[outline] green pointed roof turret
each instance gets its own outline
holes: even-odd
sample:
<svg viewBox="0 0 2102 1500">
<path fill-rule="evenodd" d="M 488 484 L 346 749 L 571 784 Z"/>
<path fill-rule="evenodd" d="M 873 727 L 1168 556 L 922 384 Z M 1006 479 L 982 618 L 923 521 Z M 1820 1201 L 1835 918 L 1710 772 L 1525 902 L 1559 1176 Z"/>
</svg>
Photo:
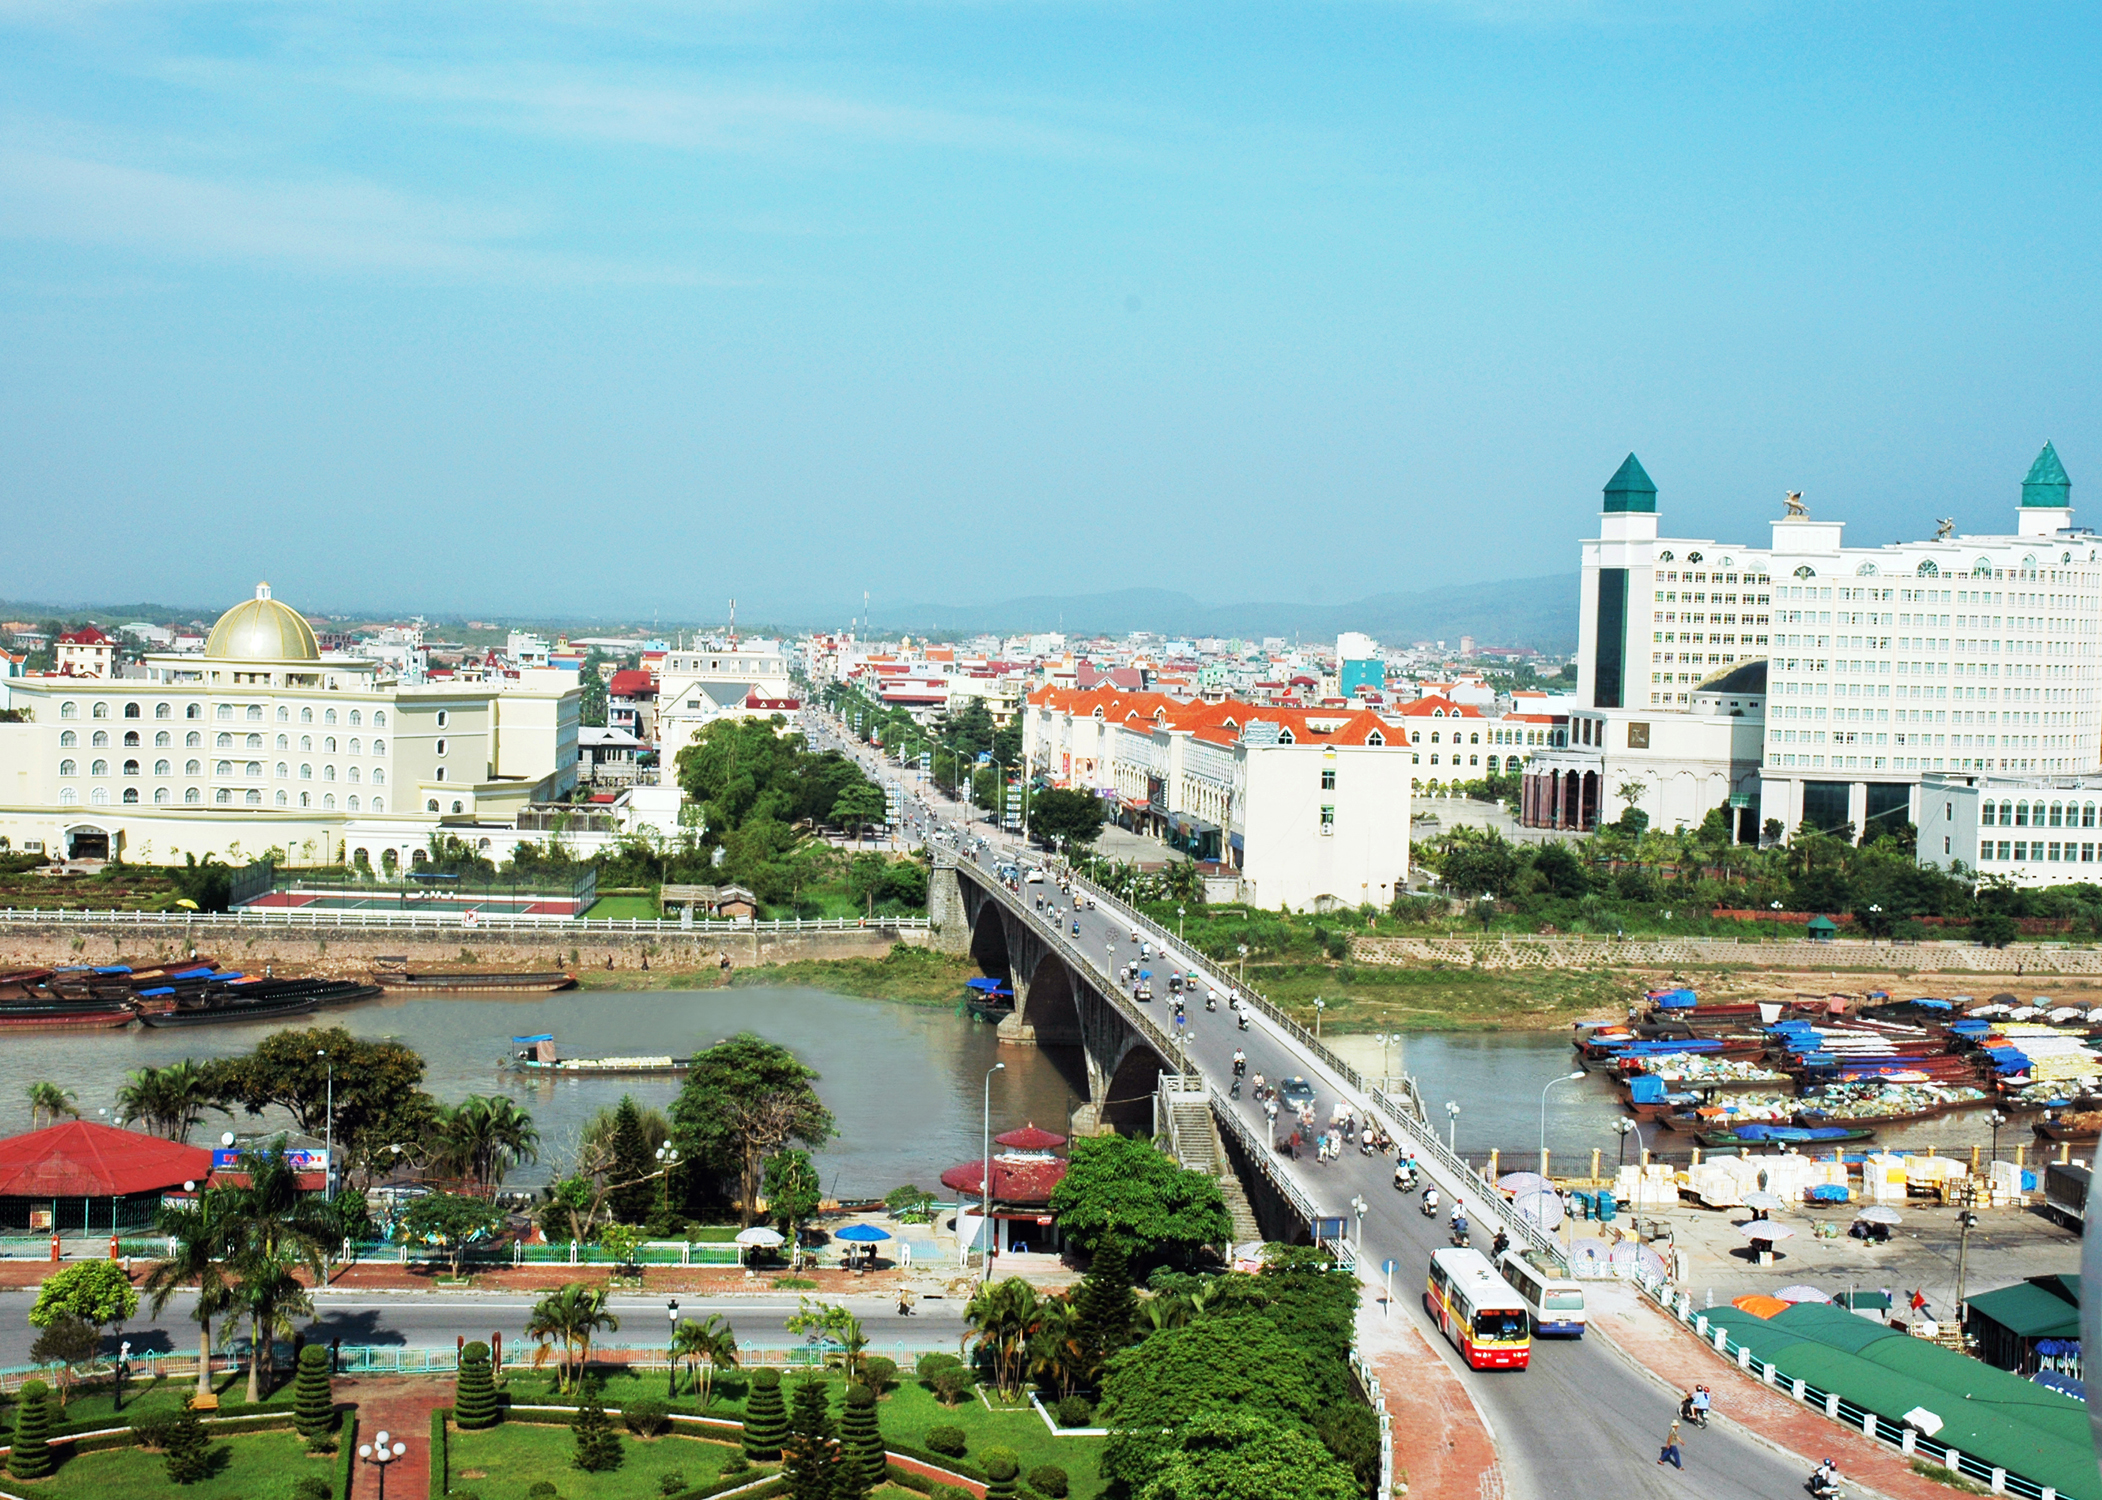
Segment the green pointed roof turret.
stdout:
<svg viewBox="0 0 2102 1500">
<path fill-rule="evenodd" d="M 2070 481 L 2051 443 L 2047 441 L 2022 483 L 2021 506 L 2026 507 L 2070 508 Z"/>
<path fill-rule="evenodd" d="M 1609 513 L 1655 513 L 1657 489 L 1635 455 L 1631 452 L 1604 488 L 1604 510 Z"/>
</svg>

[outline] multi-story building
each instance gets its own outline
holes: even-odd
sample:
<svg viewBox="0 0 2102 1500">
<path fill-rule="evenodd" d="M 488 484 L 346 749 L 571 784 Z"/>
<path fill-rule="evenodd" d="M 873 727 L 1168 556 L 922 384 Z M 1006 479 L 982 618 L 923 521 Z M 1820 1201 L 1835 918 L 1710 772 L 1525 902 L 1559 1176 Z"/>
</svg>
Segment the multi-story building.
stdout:
<svg viewBox="0 0 2102 1500">
<path fill-rule="evenodd" d="M 27 721 L 0 725 L 0 830 L 15 847 L 67 857 L 173 862 L 188 854 L 235 859 L 276 848 L 298 862 L 328 862 L 364 847 L 375 866 L 386 847 L 408 864 L 441 824 L 509 819 L 530 802 L 553 800 L 576 783 L 578 692 L 567 674 L 529 673 L 503 687 L 402 684 L 366 658 L 324 656 L 307 621 L 263 588 L 219 619 L 202 654 L 148 653 L 142 676 L 104 681 L 51 676 L 7 679 L 0 687 L 0 705 L 24 712 Z"/>
<path fill-rule="evenodd" d="M 98 628 L 90 624 L 60 635 L 56 647 L 56 666 L 61 675 L 83 678 L 110 678 L 115 676 L 116 643 Z"/>
<path fill-rule="evenodd" d="M 1387 904 L 1408 877 L 1412 766 L 1400 733 L 1363 707 L 1322 710 L 1174 699 L 1161 694 L 1043 688 L 1031 694 L 1024 722 L 1024 763 L 1059 785 L 1089 790 L 1111 803 L 1121 820 L 1163 835 L 1196 858 L 1217 860 L 1239 872 L 1242 899 L 1265 908 L 1323 909 Z"/>
<path fill-rule="evenodd" d="M 680 752 L 710 723 L 723 718 L 768 717 L 779 713 L 793 722 L 801 707 L 785 656 L 777 642 L 731 642 L 717 646 L 698 646 L 667 652 L 658 665 L 657 724 L 660 760 L 668 778 Z"/>
<path fill-rule="evenodd" d="M 1656 490 L 1632 454 L 1606 488 L 1600 538 L 1584 543 L 1578 697 L 1597 719 L 1603 768 L 1595 817 L 1613 817 L 1626 802 L 1612 763 L 1689 719 L 1710 719 L 1709 738 L 1730 740 L 1685 749 L 1691 759 L 1733 766 L 1729 776 L 1703 778 L 1761 821 L 1863 830 L 1882 821 L 1920 821 L 1920 779 L 1936 773 L 2084 775 L 2098 770 L 2098 614 L 2102 614 L 2102 546 L 2072 525 L 2069 480 L 2048 443 L 2024 480 L 2012 532 L 1958 536 L 1948 521 L 1928 540 L 1848 548 L 1840 521 L 1815 519 L 1793 493 L 1764 546 L 1658 534 Z M 1763 711 L 1755 793 L 1736 771 L 1742 726 L 1716 721 L 1711 687 L 1731 681 L 1744 718 Z M 1763 694 L 1729 670 L 1753 659 L 1767 662 Z"/>
</svg>

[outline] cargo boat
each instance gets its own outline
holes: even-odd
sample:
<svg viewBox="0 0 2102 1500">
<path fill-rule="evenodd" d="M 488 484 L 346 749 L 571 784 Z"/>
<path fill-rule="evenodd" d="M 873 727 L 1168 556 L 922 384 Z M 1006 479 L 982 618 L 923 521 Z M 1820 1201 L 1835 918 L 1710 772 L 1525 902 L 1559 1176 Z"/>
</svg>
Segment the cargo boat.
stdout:
<svg viewBox="0 0 2102 1500">
<path fill-rule="evenodd" d="M 513 1071 L 534 1076 L 679 1076 L 690 1071 L 694 1059 L 658 1055 L 563 1059 L 557 1057 L 553 1034 L 513 1037 L 513 1043 L 524 1044 L 525 1049 L 513 1055 L 505 1065 Z"/>
<path fill-rule="evenodd" d="M 386 994 L 519 993 L 552 993 L 573 988 L 576 983 L 575 975 L 562 971 L 534 972 L 438 972 L 376 967 L 373 973 L 374 983 Z"/>
<path fill-rule="evenodd" d="M 186 1001 L 148 991 L 140 996 L 139 1019 L 151 1028 L 251 1022 L 309 1013 L 322 1007 L 349 1004 L 378 996 L 380 987 L 347 981 L 290 980 L 247 980 L 241 975 L 220 975 L 223 984 L 201 998 Z"/>
</svg>

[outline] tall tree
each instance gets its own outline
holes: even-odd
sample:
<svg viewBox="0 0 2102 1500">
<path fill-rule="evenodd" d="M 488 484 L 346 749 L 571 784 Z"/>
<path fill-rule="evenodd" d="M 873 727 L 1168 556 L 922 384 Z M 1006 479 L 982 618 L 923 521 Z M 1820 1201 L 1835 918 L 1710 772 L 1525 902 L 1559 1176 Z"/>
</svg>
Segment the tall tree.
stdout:
<svg viewBox="0 0 2102 1500">
<path fill-rule="evenodd" d="M 421 1089 L 426 1065 L 419 1053 L 397 1040 L 360 1040 L 341 1027 L 284 1030 L 267 1037 L 249 1056 L 216 1064 L 223 1096 L 242 1105 L 250 1115 L 260 1115 L 273 1106 L 287 1110 L 306 1135 L 325 1135 L 329 1125 L 329 1068 L 333 1063 L 333 1134 L 339 1150 L 348 1157 L 389 1169 L 388 1145 L 414 1146 L 428 1138 L 436 1114 L 435 1102 Z"/>
<path fill-rule="evenodd" d="M 232 1110 L 221 1100 L 219 1083 L 211 1071 L 189 1058 L 161 1067 L 149 1067 L 131 1073 L 116 1095 L 120 1113 L 127 1119 L 141 1120 L 151 1132 L 184 1143 L 208 1110 L 231 1116 Z"/>
<path fill-rule="evenodd" d="M 201 1395 L 210 1392 L 210 1363 L 214 1320 L 233 1310 L 236 1305 L 235 1290 L 224 1263 L 230 1233 L 224 1220 L 225 1194 L 214 1190 L 205 1192 L 191 1208 L 163 1208 L 158 1227 L 169 1243 L 170 1255 L 152 1264 L 143 1284 L 153 1316 L 158 1318 L 178 1291 L 195 1282 L 197 1293 L 191 1316 L 201 1325 L 197 1392 Z"/>
<path fill-rule="evenodd" d="M 1119 1135 L 1074 1140 L 1067 1174 L 1054 1190 L 1049 1206 L 1066 1234 L 1092 1253 L 1107 1239 L 1117 1239 L 1129 1260 L 1142 1264 L 1189 1262 L 1203 1247 L 1228 1241 L 1232 1228 L 1216 1179 L 1182 1167 L 1145 1141 Z"/>
<path fill-rule="evenodd" d="M 49 1081 L 40 1081 L 29 1084 L 25 1090 L 25 1096 L 30 1108 L 32 1130 L 56 1124 L 61 1114 L 78 1118 L 77 1094 Z"/>
<path fill-rule="evenodd" d="M 1132 1342 L 1137 1320 L 1137 1301 L 1127 1260 L 1119 1237 L 1105 1236 L 1098 1245 L 1089 1268 L 1071 1294 L 1079 1381 L 1085 1383 L 1095 1380 L 1108 1361 Z"/>
<path fill-rule="evenodd" d="M 819 1076 L 786 1049 L 750 1033 L 742 1033 L 700 1052 L 671 1111 L 676 1141 L 684 1157 L 732 1179 L 745 1224 L 752 1220 L 766 1158 L 794 1141 L 816 1150 L 833 1136 L 836 1123 L 815 1092 Z"/>
<path fill-rule="evenodd" d="M 218 1208 L 239 1303 L 251 1322 L 252 1346 L 248 1375 L 248 1400 L 259 1401 L 265 1393 L 265 1372 L 274 1375 L 274 1340 L 291 1334 L 293 1316 L 312 1313 L 312 1303 L 296 1272 L 305 1269 L 315 1285 L 325 1278 L 325 1258 L 340 1246 L 340 1228 L 321 1200 L 305 1194 L 280 1142 L 264 1153 L 244 1153 L 238 1165 L 246 1184 L 207 1190 L 224 1196 Z"/>
<path fill-rule="evenodd" d="M 624 1223 L 640 1223 L 649 1216 L 655 1191 L 652 1183 L 653 1155 L 645 1134 L 639 1109 L 632 1097 L 623 1095 L 615 1112 L 611 1148 L 609 1206 L 615 1218 Z"/>
<path fill-rule="evenodd" d="M 842 1463 L 837 1428 L 830 1415 L 828 1387 L 824 1381 L 813 1378 L 800 1381 L 795 1388 L 782 1455 L 783 1475 L 787 1482 L 787 1494 L 795 1500 L 836 1500 Z"/>
<path fill-rule="evenodd" d="M 558 1340 L 563 1348 L 558 1370 L 558 1382 L 566 1391 L 574 1378 L 575 1383 L 581 1384 L 594 1336 L 599 1330 L 618 1331 L 619 1317 L 609 1309 L 607 1288 L 583 1283 L 570 1283 L 535 1303 L 525 1332 L 544 1346 Z"/>
</svg>

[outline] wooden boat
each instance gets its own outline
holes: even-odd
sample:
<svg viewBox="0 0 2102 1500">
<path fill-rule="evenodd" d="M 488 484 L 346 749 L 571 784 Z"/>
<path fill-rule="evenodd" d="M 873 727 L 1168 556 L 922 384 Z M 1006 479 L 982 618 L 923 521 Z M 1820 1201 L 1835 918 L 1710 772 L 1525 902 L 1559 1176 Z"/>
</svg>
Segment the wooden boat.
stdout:
<svg viewBox="0 0 2102 1500">
<path fill-rule="evenodd" d="M 242 983 L 229 982 L 198 1000 L 149 1005 L 142 1000 L 138 1017 L 150 1028 L 251 1022 L 309 1013 L 322 1007 L 346 1004 L 376 997 L 382 992 L 377 986 L 344 981 L 298 980 L 265 980 Z"/>
<path fill-rule="evenodd" d="M 680 1076 L 690 1071 L 693 1059 L 658 1055 L 563 1059 L 557 1057 L 553 1034 L 513 1037 L 514 1043 L 525 1044 L 525 1050 L 516 1053 L 505 1063 L 509 1069 L 523 1074 L 547 1077 L 603 1076 Z"/>
<path fill-rule="evenodd" d="M 1011 984 L 994 978 L 974 978 L 966 981 L 967 991 L 964 1003 L 965 1008 L 974 1019 L 998 1023 L 1014 1013 L 1016 997 Z"/>
<path fill-rule="evenodd" d="M 8 1032 L 42 1030 L 83 1030 L 116 1029 L 129 1025 L 137 1016 L 131 1007 L 98 1007 L 87 1008 L 45 1009 L 22 1007 L 0 1007 L 0 1031 Z"/>
<path fill-rule="evenodd" d="M 2045 1119 L 2033 1122 L 2032 1129 L 2039 1141 L 2050 1143 L 2068 1143 L 2076 1145 L 2094 1145 L 2102 1141 L 2102 1125 L 2095 1129 L 2084 1129 L 2080 1126 L 2068 1124 L 2061 1120 Z"/>
<path fill-rule="evenodd" d="M 1747 1137 L 1731 1131 L 1704 1131 L 1695 1138 L 1706 1148 L 1734 1148 L 1750 1150 L 1762 1147 L 1778 1148 L 1788 1146 L 1822 1148 L 1869 1140 L 1875 1135 L 1873 1129 L 1829 1127 L 1813 1128 L 1765 1125 L 1763 1134 Z"/>
<path fill-rule="evenodd" d="M 574 974 L 562 971 L 530 972 L 449 972 L 374 968 L 373 981 L 386 994 L 515 993 L 552 993 L 575 987 L 576 981 Z"/>
</svg>

